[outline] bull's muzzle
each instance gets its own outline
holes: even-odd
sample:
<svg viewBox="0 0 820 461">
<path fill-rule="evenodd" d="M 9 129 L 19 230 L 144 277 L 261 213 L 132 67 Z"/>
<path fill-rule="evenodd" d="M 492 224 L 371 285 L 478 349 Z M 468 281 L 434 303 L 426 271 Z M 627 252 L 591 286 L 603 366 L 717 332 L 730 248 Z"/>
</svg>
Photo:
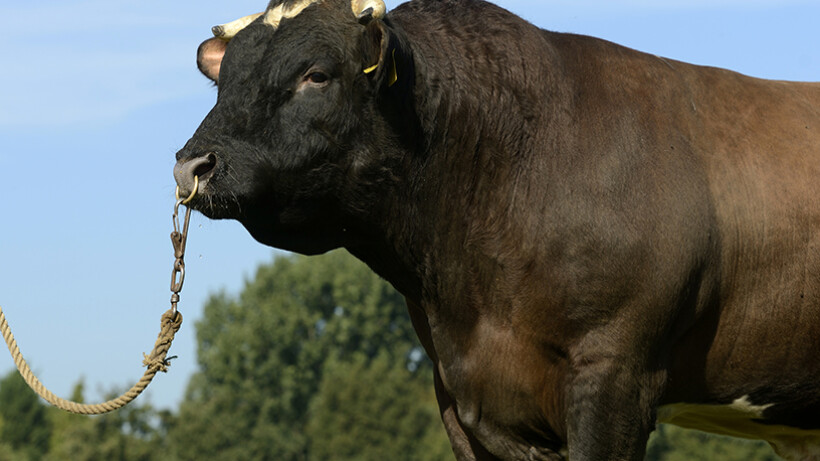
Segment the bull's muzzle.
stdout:
<svg viewBox="0 0 820 461">
<path fill-rule="evenodd" d="M 178 161 L 173 170 L 174 177 L 179 187 L 180 196 L 187 196 L 194 189 L 195 181 L 195 177 L 198 177 L 198 189 L 200 192 L 204 190 L 209 179 L 212 175 L 217 163 L 216 154 L 210 153 L 200 157 L 184 159 Z"/>
</svg>

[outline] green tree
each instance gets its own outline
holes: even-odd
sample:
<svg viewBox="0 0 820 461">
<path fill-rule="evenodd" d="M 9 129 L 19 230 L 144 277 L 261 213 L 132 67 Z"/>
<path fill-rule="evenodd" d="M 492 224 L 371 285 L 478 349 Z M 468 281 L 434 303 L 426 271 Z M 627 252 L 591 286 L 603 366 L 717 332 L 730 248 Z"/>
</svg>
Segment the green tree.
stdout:
<svg viewBox="0 0 820 461">
<path fill-rule="evenodd" d="M 168 416 L 155 411 L 150 405 L 136 400 L 120 410 L 100 416 L 85 416 L 71 414 L 55 408 L 49 408 L 49 418 L 53 427 L 50 450 L 42 459 L 46 461 L 95 461 L 99 460 L 112 461 L 137 461 L 166 460 L 166 456 L 163 451 L 165 436 L 160 423 Z M 84 402 L 84 385 L 81 380 L 75 387 L 71 399 L 78 402 Z M 106 399 L 120 394 L 120 392 L 111 391 Z"/>
<path fill-rule="evenodd" d="M 51 433 L 51 427 L 46 408 L 28 386 L 16 370 L 12 370 L 0 382 L 0 416 L 2 423 L 0 430 L 0 443 L 16 454 L 8 459 L 39 459 L 49 450 L 49 440 Z"/>
<path fill-rule="evenodd" d="M 79 426 L 91 423 L 91 420 L 85 416 L 72 414 L 55 408 L 49 408 L 48 411 L 49 420 L 52 427 L 52 431 L 50 441 L 50 449 L 47 456 L 50 459 L 69 459 L 61 456 L 68 453 L 65 447 L 75 443 L 74 434 Z M 84 403 L 84 393 L 85 385 L 83 380 L 79 380 L 75 385 L 69 400 L 79 403 Z"/>
<path fill-rule="evenodd" d="M 321 418 L 332 416 L 326 404 L 333 396 L 320 392 L 329 384 L 322 378 L 367 390 L 370 394 L 357 396 L 358 401 L 373 400 L 380 402 L 414 400 L 423 406 L 429 399 L 431 364 L 423 359 L 402 297 L 386 283 L 347 253 L 339 251 L 319 257 L 279 257 L 270 265 L 260 267 L 254 279 L 248 282 L 237 300 L 222 294 L 212 297 L 205 306 L 203 318 L 197 323 L 199 372 L 192 378 L 176 423 L 170 429 L 171 439 L 177 459 L 292 460 L 320 459 L 312 454 L 319 449 Z M 388 432 L 401 425 L 404 434 L 416 437 L 404 445 L 413 450 L 407 459 L 420 457 L 411 454 L 431 451 L 421 443 L 435 443 L 445 438 L 437 412 L 428 409 L 415 412 L 369 414 L 367 418 L 382 417 L 379 422 L 369 421 L 356 429 L 367 432 L 374 428 Z M 381 383 L 354 381 L 369 373 L 391 378 Z M 395 443 L 387 434 L 379 439 L 379 443 Z M 399 373 L 407 385 L 397 386 Z M 428 431 L 438 434 L 439 439 L 431 438 Z M 345 413 L 349 418 L 354 409 L 348 408 Z M 380 447 L 363 447 L 377 452 Z M 362 407 L 362 415 L 372 410 Z M 328 424 L 341 424 L 335 419 Z"/>
<path fill-rule="evenodd" d="M 428 461 L 453 459 L 452 450 L 443 431 L 431 379 L 416 379 L 404 364 L 381 355 L 372 360 L 359 356 L 347 362 L 328 360 L 318 394 L 312 403 L 307 430 L 310 446 L 310 460 L 363 460 Z"/>
</svg>

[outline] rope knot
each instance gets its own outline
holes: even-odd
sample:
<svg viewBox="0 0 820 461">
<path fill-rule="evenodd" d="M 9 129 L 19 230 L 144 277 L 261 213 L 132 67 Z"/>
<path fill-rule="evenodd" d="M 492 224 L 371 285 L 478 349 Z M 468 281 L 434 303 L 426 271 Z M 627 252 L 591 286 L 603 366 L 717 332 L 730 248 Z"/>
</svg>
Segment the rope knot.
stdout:
<svg viewBox="0 0 820 461">
<path fill-rule="evenodd" d="M 162 372 L 167 372 L 168 368 L 171 364 L 171 359 L 164 359 L 157 357 L 150 356 L 143 353 L 144 360 L 143 361 L 143 366 L 147 367 L 148 371 L 153 373 Z"/>
<path fill-rule="evenodd" d="M 167 372 L 172 360 L 177 358 L 177 356 L 173 356 L 166 359 L 161 358 L 157 357 L 153 357 L 143 353 L 144 358 L 143 362 L 143 366 L 147 367 L 148 371 L 153 373 L 162 372 Z"/>
</svg>

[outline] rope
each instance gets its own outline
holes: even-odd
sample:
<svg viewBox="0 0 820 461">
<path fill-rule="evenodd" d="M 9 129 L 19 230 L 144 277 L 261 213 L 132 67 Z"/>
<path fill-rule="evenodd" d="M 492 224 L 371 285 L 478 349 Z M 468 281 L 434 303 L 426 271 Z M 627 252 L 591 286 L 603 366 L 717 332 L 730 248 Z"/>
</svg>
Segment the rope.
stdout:
<svg viewBox="0 0 820 461">
<path fill-rule="evenodd" d="M 61 409 L 72 413 L 86 415 L 95 415 L 107 413 L 121 408 L 129 403 L 141 394 L 159 371 L 166 372 L 171 359 L 165 359 L 175 335 L 182 323 L 182 315 L 174 309 L 170 309 L 162 315 L 160 332 L 150 355 L 144 355 L 143 364 L 147 369 L 140 380 L 121 396 L 99 404 L 81 404 L 60 398 L 47 389 L 35 376 L 24 359 L 17 345 L 1 307 L 0 308 L 0 329 L 18 370 L 31 389 L 49 403 Z"/>
</svg>

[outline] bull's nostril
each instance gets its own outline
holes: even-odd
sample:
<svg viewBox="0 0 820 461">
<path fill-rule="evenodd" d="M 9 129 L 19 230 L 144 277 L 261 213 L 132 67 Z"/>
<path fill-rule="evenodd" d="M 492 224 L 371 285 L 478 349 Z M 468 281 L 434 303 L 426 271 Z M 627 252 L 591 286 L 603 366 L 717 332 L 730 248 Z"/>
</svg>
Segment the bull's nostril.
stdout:
<svg viewBox="0 0 820 461">
<path fill-rule="evenodd" d="M 217 162 L 216 154 L 210 153 L 204 156 L 178 162 L 174 169 L 174 176 L 179 187 L 181 193 L 188 193 L 193 189 L 195 181 L 195 177 L 198 177 L 199 187 L 201 191 L 209 179 L 213 176 Z"/>
<path fill-rule="evenodd" d="M 203 157 L 202 157 L 200 162 L 194 166 L 193 170 L 193 174 L 201 179 L 206 179 L 212 174 L 215 169 L 216 163 L 216 157 L 214 153 L 210 153 Z"/>
</svg>

